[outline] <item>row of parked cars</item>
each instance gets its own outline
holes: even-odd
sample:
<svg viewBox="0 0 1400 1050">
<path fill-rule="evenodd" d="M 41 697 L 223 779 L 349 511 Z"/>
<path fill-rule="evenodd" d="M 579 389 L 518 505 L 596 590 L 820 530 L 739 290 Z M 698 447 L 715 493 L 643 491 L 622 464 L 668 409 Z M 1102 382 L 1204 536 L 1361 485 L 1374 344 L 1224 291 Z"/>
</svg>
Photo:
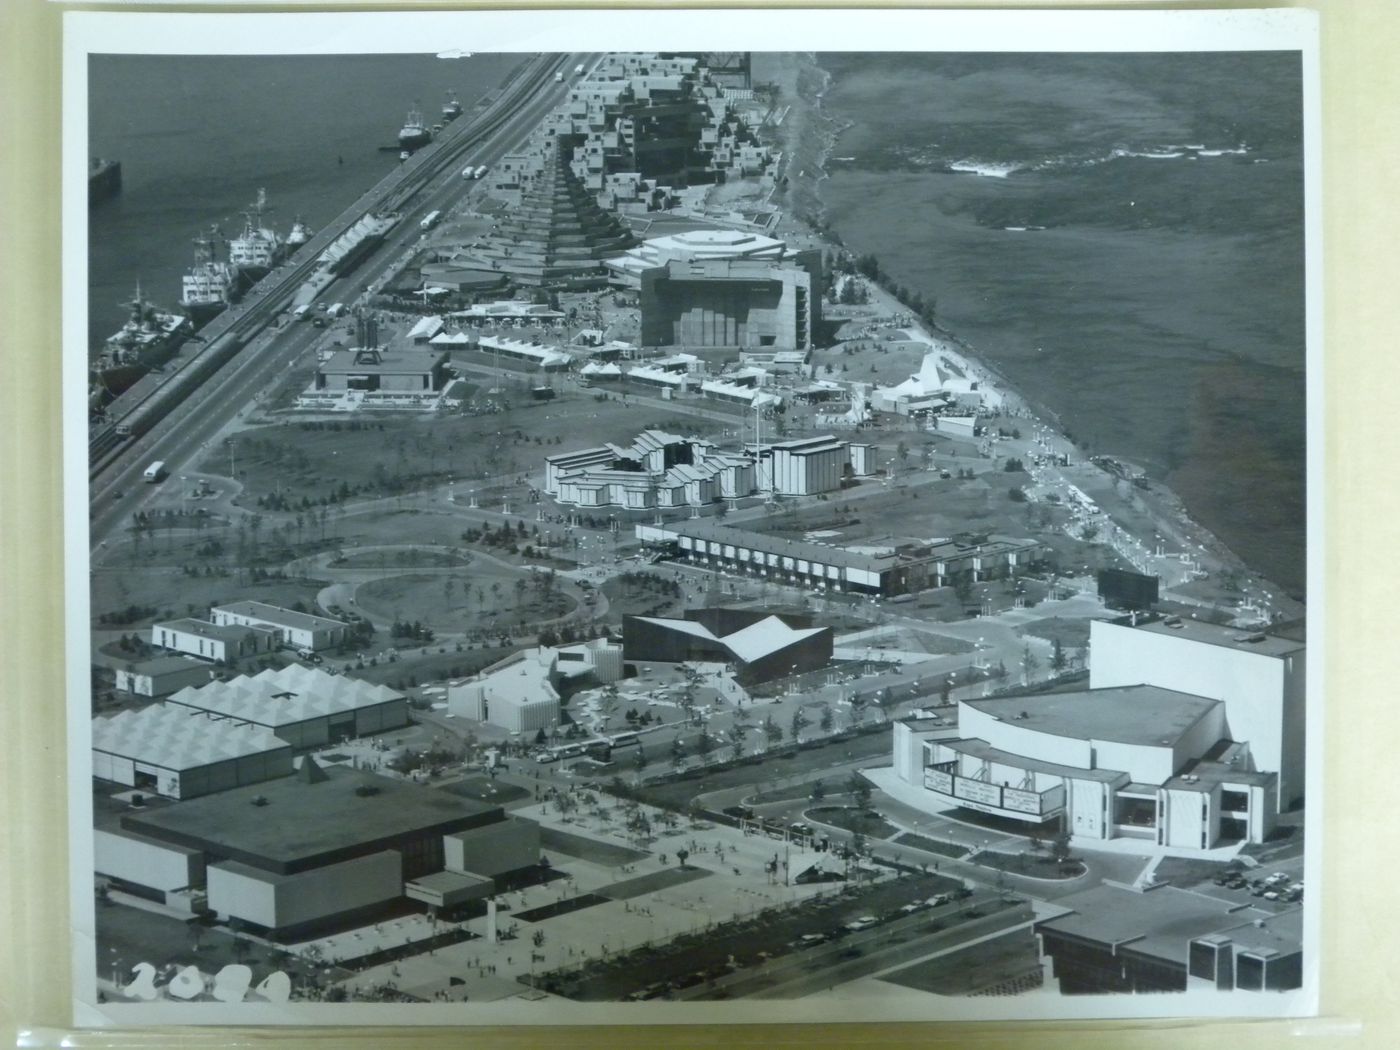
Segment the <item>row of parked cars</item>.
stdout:
<svg viewBox="0 0 1400 1050">
<path fill-rule="evenodd" d="M 1297 903 L 1303 899 L 1304 885 L 1302 881 L 1295 882 L 1287 873 L 1278 872 L 1262 877 L 1249 878 L 1241 871 L 1229 871 L 1215 875 L 1213 879 L 1215 884 L 1231 889 L 1247 890 L 1251 896 L 1284 903 Z"/>
</svg>

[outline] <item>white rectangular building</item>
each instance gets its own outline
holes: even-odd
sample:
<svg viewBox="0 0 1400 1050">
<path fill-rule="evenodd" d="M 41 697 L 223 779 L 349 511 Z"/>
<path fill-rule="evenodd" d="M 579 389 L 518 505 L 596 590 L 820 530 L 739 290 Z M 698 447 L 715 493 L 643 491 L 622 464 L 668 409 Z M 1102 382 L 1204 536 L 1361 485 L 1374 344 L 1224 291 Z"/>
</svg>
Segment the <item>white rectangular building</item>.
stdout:
<svg viewBox="0 0 1400 1050">
<path fill-rule="evenodd" d="M 292 663 L 283 668 L 182 690 L 171 697 L 169 703 L 210 714 L 234 724 L 244 724 L 265 729 L 298 750 L 402 727 L 409 723 L 407 697 L 385 686 Z"/>
<path fill-rule="evenodd" d="M 447 702 L 449 714 L 494 725 L 513 733 L 532 733 L 557 725 L 560 717 L 560 697 L 556 687 L 558 654 L 551 649 L 518 653 L 484 670 L 474 678 L 449 685 Z"/>
<path fill-rule="evenodd" d="M 1092 689 L 1146 683 L 1222 701 L 1231 739 L 1249 744 L 1250 769 L 1279 773 L 1278 803 L 1283 809 L 1301 800 L 1305 794 L 1306 646 L 1302 640 L 1173 617 L 1134 625 L 1093 620 L 1090 637 L 1090 684 Z"/>
<path fill-rule="evenodd" d="M 92 777 L 174 799 L 186 799 L 291 774 L 292 770 L 292 747 L 264 727 L 237 723 L 169 702 L 92 719 Z"/>
<path fill-rule="evenodd" d="M 280 644 L 280 635 L 273 629 L 264 627 L 220 626 L 207 621 L 190 618 L 155 623 L 151 629 L 151 641 L 154 646 L 186 654 L 214 662 L 232 662 L 241 658 L 274 651 Z"/>
<path fill-rule="evenodd" d="M 256 601 L 239 601 L 211 608 L 210 619 L 217 626 L 238 626 L 263 628 L 277 632 L 283 644 L 289 647 L 317 651 L 335 648 L 345 643 L 350 628 L 344 621 L 296 611 Z"/>
<path fill-rule="evenodd" d="M 202 684 L 209 681 L 212 673 L 208 665 L 183 656 L 167 656 L 116 667 L 116 690 L 153 698 L 167 696 L 187 686 Z"/>
</svg>

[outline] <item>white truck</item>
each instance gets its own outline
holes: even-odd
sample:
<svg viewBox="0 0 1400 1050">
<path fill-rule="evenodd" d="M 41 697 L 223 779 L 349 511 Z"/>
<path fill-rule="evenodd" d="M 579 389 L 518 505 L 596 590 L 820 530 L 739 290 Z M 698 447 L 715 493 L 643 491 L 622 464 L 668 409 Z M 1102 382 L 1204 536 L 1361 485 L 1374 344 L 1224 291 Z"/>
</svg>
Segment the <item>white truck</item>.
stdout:
<svg viewBox="0 0 1400 1050">
<path fill-rule="evenodd" d="M 477 170 L 475 166 L 469 164 L 462 169 L 461 174 L 462 179 L 467 180 L 475 179 L 477 176 L 476 172 Z"/>
<path fill-rule="evenodd" d="M 420 221 L 420 229 L 424 231 L 431 230 L 437 223 L 441 216 L 441 210 L 434 210 L 425 215 Z"/>
<path fill-rule="evenodd" d="M 581 63 L 576 65 L 574 69 L 574 73 L 577 77 L 583 74 L 585 70 L 585 65 Z"/>
<path fill-rule="evenodd" d="M 297 321 L 303 321 L 307 319 L 311 310 L 311 304 L 307 303 L 296 307 L 293 311 L 293 319 Z"/>
<path fill-rule="evenodd" d="M 144 481 L 149 484 L 157 483 L 163 479 L 166 473 L 164 461 L 153 461 L 146 469 L 143 473 Z"/>
<path fill-rule="evenodd" d="M 330 319 L 337 319 L 344 315 L 346 311 L 346 306 L 342 303 L 337 302 L 328 307 L 326 314 Z"/>
</svg>

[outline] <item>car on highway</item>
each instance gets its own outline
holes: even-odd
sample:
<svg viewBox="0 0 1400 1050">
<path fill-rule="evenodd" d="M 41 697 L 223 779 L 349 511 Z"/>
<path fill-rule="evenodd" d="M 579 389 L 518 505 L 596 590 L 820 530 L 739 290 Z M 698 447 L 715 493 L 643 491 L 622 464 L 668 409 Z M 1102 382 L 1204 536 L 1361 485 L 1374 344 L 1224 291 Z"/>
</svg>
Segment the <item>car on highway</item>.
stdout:
<svg viewBox="0 0 1400 1050">
<path fill-rule="evenodd" d="M 872 927 L 879 924 L 879 920 L 876 916 L 870 915 L 864 915 L 846 924 L 846 929 L 851 932 L 858 932 Z"/>
</svg>

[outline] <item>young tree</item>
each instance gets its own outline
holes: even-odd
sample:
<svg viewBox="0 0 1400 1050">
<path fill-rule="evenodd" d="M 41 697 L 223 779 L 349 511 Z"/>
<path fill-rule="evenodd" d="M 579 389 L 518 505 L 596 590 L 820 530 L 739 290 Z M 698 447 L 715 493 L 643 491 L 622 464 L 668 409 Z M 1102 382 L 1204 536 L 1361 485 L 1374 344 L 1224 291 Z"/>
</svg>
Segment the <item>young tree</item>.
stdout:
<svg viewBox="0 0 1400 1050">
<path fill-rule="evenodd" d="M 823 778 L 819 778 L 811 785 L 810 797 L 814 801 L 821 801 L 825 798 L 826 792 L 825 784 Z"/>
<path fill-rule="evenodd" d="M 1040 666 L 1040 660 L 1032 651 L 1028 643 L 1023 648 L 1021 660 L 1023 683 L 1028 684 Z"/>
<path fill-rule="evenodd" d="M 762 728 L 765 735 L 770 744 L 775 744 L 781 741 L 783 734 L 782 727 L 775 722 L 770 714 L 763 724 Z"/>
<path fill-rule="evenodd" d="M 864 809 L 868 807 L 871 799 L 872 791 L 870 783 L 857 772 L 853 772 L 848 781 L 848 792 L 853 798 L 859 808 Z"/>
<path fill-rule="evenodd" d="M 825 733 L 830 733 L 834 725 L 834 716 L 830 705 L 824 702 L 821 706 L 821 712 L 819 720 L 820 729 Z"/>
<path fill-rule="evenodd" d="M 1061 642 L 1057 637 L 1053 642 L 1053 650 L 1050 664 L 1051 668 L 1057 672 L 1064 670 L 1068 662 Z"/>
</svg>

